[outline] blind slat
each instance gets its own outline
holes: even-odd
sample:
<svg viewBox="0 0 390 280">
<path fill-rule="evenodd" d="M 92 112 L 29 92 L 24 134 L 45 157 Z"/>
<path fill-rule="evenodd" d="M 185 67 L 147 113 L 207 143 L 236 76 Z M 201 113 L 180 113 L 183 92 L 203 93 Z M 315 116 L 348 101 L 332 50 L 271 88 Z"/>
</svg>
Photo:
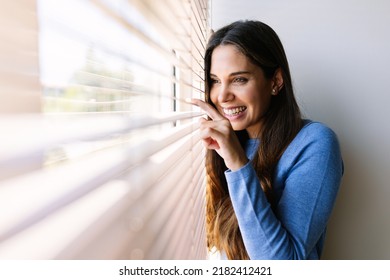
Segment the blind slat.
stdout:
<svg viewBox="0 0 390 280">
<path fill-rule="evenodd" d="M 127 175 L 127 180 L 136 186 L 143 186 L 141 195 L 146 192 L 155 185 L 162 176 L 167 173 L 169 169 L 184 156 L 191 156 L 195 152 L 192 148 L 195 136 L 193 134 L 187 136 L 176 142 L 174 144 L 158 154 L 151 157 L 145 162 L 136 166 L 135 168 L 130 171 L 128 177 Z M 149 174 L 149 176 L 140 176 L 140 174 Z M 152 157 L 157 157 L 158 155 L 158 161 Z M 160 153 L 164 153 L 163 155 Z"/>
<path fill-rule="evenodd" d="M 170 42 L 174 47 L 174 49 L 181 49 L 179 48 L 188 49 L 191 45 L 183 39 L 189 39 L 190 34 L 184 29 L 184 25 L 180 23 L 175 13 L 176 7 L 172 7 L 170 4 L 170 1 L 155 1 L 135 0 L 130 1 L 135 4 L 138 9 L 155 25 L 158 31 L 168 37 Z M 178 33 L 178 29 L 183 32 Z"/>
<path fill-rule="evenodd" d="M 121 117 L 96 117 L 74 118 L 72 122 L 67 119 L 63 119 L 59 118 L 50 120 L 41 118 L 36 116 L 30 116 L 23 118 L 3 118 L 0 122 L 0 127 L 4 134 L 2 140 L 3 144 L 0 148 L 0 166 L 14 165 L 21 164 L 35 155 L 40 154 L 49 147 L 74 141 L 97 139 L 104 139 L 111 135 L 115 135 L 150 126 L 187 119 L 202 115 L 202 113 L 194 112 L 183 112 L 181 113 L 155 114 L 133 116 L 129 118 Z M 183 135 L 189 131 L 188 127 L 187 129 L 179 135 Z M 169 144 L 158 145 L 160 148 Z M 88 130 L 84 129 L 88 126 Z"/>
<path fill-rule="evenodd" d="M 164 57 L 174 64 L 181 68 L 189 68 L 189 65 L 183 65 L 183 62 L 179 60 L 173 55 L 171 51 L 164 48 L 157 42 L 156 42 L 151 38 L 147 36 L 144 32 L 137 27 L 127 21 L 115 11 L 108 7 L 99 0 L 90 0 L 95 6 L 102 10 L 107 15 L 115 20 L 124 27 L 131 33 L 135 35 L 142 40 L 149 46 L 154 48 L 157 52 L 161 53 Z"/>
<path fill-rule="evenodd" d="M 160 224 L 160 227 L 156 227 L 155 232 L 158 233 L 158 238 L 150 246 L 148 254 L 149 258 L 156 255 L 159 259 L 166 252 L 173 249 L 178 240 L 182 240 L 186 235 L 183 234 L 182 227 L 189 222 L 186 218 L 188 216 L 187 212 L 191 210 L 188 203 L 190 193 L 188 187 L 191 180 L 191 173 L 185 173 L 184 177 L 179 182 L 175 182 L 172 180 L 171 184 L 175 185 L 173 192 L 169 193 L 169 200 L 164 200 L 165 209 L 160 209 L 149 222 L 155 225 Z M 188 168 L 192 165 L 189 160 L 187 165 L 183 162 L 180 163 Z M 178 239 L 172 237 L 179 233 L 182 238 Z"/>
<path fill-rule="evenodd" d="M 92 237 L 83 235 L 83 231 L 91 226 L 92 223 L 99 223 L 100 226 L 104 227 L 104 215 L 108 209 L 114 207 L 117 203 L 128 191 L 128 186 L 121 184 L 109 184 L 104 187 L 98 189 L 81 199 L 44 219 L 35 225 L 15 235 L 11 238 L 0 244 L 0 259 L 7 258 L 48 259 L 56 258 L 58 254 L 64 250 L 76 239 L 84 239 L 84 242 Z"/>
<path fill-rule="evenodd" d="M 0 37 L 1 41 L 0 52 L 0 114 L 18 114 L 26 112 L 35 113 L 39 112 L 40 106 L 39 98 L 41 91 L 39 83 L 38 38 L 38 31 L 37 20 L 35 11 L 36 5 L 36 1 L 2 1 L 2 7 L 0 13 Z"/>
</svg>

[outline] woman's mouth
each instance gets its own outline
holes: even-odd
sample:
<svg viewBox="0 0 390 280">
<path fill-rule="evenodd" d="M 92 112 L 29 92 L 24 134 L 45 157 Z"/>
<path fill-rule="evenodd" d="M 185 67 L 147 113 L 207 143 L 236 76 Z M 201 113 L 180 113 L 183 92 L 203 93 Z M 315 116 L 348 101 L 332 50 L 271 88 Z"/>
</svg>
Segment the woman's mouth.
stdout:
<svg viewBox="0 0 390 280">
<path fill-rule="evenodd" d="M 231 117 L 235 117 L 241 115 L 247 108 L 244 106 L 240 106 L 238 107 L 222 108 L 223 111 L 225 116 L 228 118 Z"/>
</svg>

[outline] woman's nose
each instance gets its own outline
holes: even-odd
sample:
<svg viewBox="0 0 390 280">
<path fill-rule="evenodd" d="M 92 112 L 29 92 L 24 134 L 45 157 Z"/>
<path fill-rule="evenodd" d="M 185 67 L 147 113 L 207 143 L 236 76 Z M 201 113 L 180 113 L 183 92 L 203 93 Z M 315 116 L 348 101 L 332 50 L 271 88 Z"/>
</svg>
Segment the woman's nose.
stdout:
<svg viewBox="0 0 390 280">
<path fill-rule="evenodd" d="M 219 87 L 218 92 L 218 99 L 219 103 L 225 103 L 230 101 L 234 99 L 234 95 L 232 91 L 231 90 L 228 85 L 223 85 L 223 84 Z"/>
</svg>

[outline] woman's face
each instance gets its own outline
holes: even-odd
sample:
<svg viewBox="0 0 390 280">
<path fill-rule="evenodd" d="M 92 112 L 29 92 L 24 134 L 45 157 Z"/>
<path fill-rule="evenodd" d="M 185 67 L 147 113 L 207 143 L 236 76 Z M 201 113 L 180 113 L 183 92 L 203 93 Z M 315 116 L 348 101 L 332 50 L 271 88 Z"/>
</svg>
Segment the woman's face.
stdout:
<svg viewBox="0 0 390 280">
<path fill-rule="evenodd" d="M 262 126 L 264 113 L 268 110 L 272 94 L 272 90 L 273 84 L 272 79 L 266 79 L 261 68 L 255 65 L 233 45 L 220 45 L 214 49 L 211 59 L 211 64 L 210 75 L 211 79 L 210 90 L 210 98 L 221 114 L 229 120 L 234 130 L 246 130 L 251 138 L 256 138 Z"/>
</svg>

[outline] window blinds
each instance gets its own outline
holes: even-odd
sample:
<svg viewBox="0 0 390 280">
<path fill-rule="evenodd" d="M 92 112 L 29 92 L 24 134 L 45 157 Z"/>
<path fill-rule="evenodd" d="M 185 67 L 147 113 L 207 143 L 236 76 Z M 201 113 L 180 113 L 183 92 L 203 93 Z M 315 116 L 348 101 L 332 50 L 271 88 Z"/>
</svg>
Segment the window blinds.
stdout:
<svg viewBox="0 0 390 280">
<path fill-rule="evenodd" d="M 204 185 L 204 151 L 197 134 L 197 118 L 202 114 L 183 101 L 189 97 L 203 97 L 203 55 L 208 26 L 208 8 L 206 0 L 124 1 L 93 0 L 87 1 L 68 0 L 60 1 L 39 0 L 37 4 L 39 25 L 36 34 L 39 38 L 40 79 L 42 88 L 42 114 L 0 117 L 0 129 L 4 135 L 0 153 L 0 258 L 49 259 L 206 259 Z"/>
<path fill-rule="evenodd" d="M 19 1 L 12 1 L 0 0 L 1 7 L 0 26 L 0 36 L 1 40 L 0 49 L 0 113 L 38 112 L 40 109 L 40 103 L 39 99 L 40 93 L 40 89 L 38 73 L 38 51 L 36 5 L 34 1 L 23 0 Z"/>
</svg>

